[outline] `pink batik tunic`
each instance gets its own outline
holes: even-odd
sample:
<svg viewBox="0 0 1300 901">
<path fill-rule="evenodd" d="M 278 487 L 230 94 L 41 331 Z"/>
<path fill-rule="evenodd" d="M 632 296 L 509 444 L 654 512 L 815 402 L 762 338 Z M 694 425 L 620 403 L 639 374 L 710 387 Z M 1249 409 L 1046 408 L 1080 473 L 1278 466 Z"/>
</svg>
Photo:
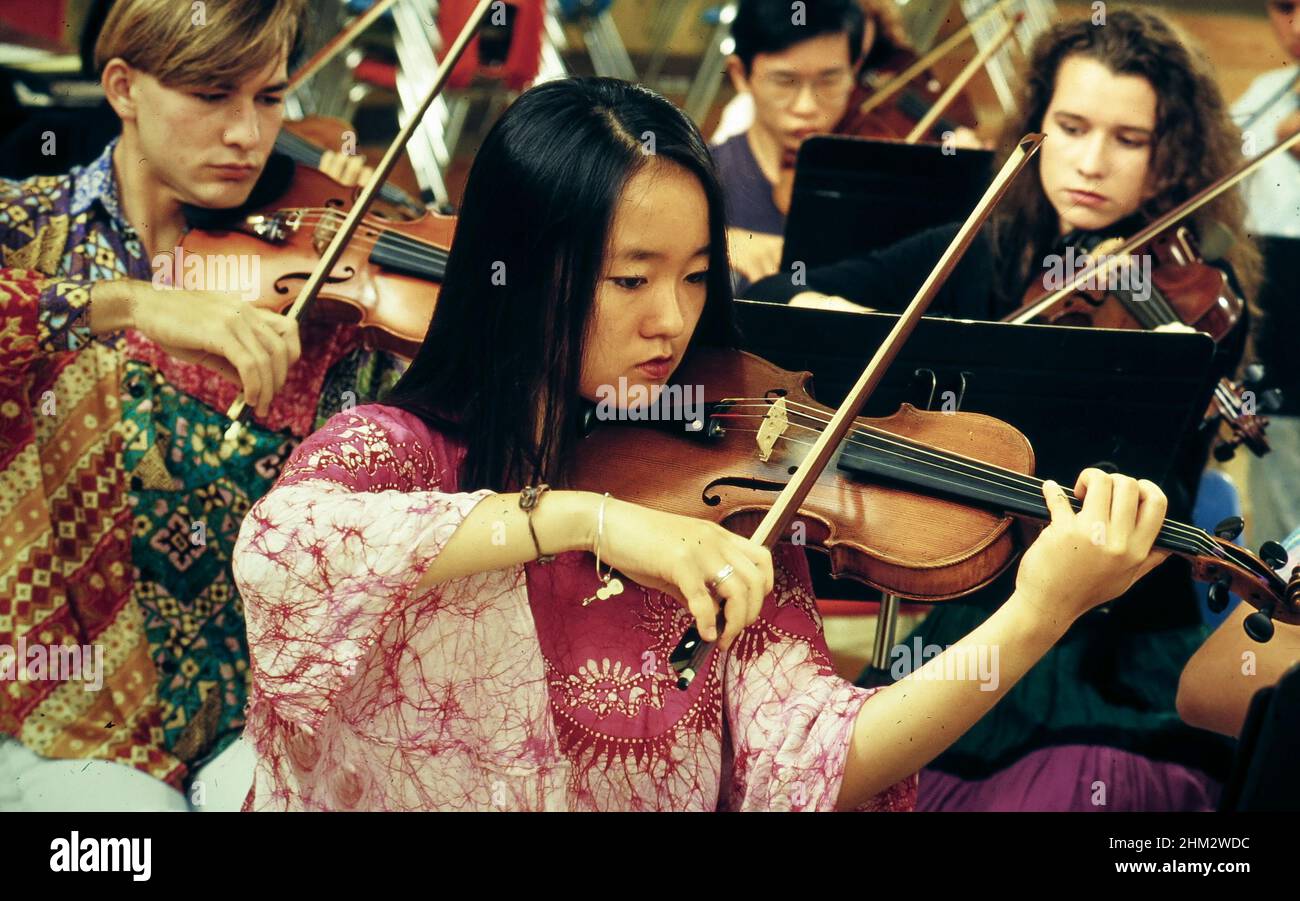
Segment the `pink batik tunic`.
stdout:
<svg viewBox="0 0 1300 901">
<path fill-rule="evenodd" d="M 871 693 L 833 675 L 801 550 L 786 547 L 776 553 L 776 589 L 726 656 L 715 651 L 688 691 L 677 690 L 667 659 L 692 618 L 672 597 L 631 583 L 622 595 L 582 607 L 598 585 L 590 553 L 568 553 L 552 562 L 478 574 L 417 591 L 420 577 L 486 491 L 460 492 L 456 480 L 464 449 L 400 409 L 370 404 L 337 415 L 298 448 L 275 487 L 254 505 L 244 522 L 234 554 L 234 572 L 245 602 L 253 682 L 246 732 L 258 758 L 247 809 L 490 810 L 831 810 L 836 804 L 856 715 Z M 865 809 L 911 809 L 915 795 L 915 776 L 872 799 Z"/>
</svg>

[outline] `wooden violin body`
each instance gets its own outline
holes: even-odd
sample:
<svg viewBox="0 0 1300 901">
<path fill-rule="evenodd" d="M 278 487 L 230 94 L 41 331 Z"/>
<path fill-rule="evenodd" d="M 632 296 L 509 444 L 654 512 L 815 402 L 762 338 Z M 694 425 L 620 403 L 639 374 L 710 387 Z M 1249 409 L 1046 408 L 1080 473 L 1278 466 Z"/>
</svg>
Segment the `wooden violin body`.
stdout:
<svg viewBox="0 0 1300 901">
<path fill-rule="evenodd" d="M 367 344 L 410 360 L 422 342 L 433 313 L 457 219 L 428 212 L 422 218 L 406 221 L 367 216 L 328 276 L 310 314 L 331 321 L 354 323 L 362 328 Z M 222 228 L 190 230 L 180 246 L 184 255 L 222 256 L 232 254 L 257 255 L 260 280 L 256 305 L 281 312 L 289 308 L 319 261 L 341 218 L 352 206 L 359 189 L 346 187 L 318 171 L 299 165 L 287 190 L 262 211 L 247 211 Z"/>
<path fill-rule="evenodd" d="M 573 487 L 602 487 L 618 498 L 685 515 L 710 519 L 738 533 L 750 534 L 801 460 L 812 436 L 810 423 L 823 423 L 834 411 L 815 401 L 805 389 L 810 373 L 790 373 L 747 353 L 696 354 L 677 376 L 683 384 L 704 386 L 710 402 L 704 428 L 689 433 L 680 421 L 639 428 L 631 421 L 597 429 L 579 444 L 576 472 L 601 476 Z M 857 579 L 885 591 L 923 600 L 942 600 L 963 595 L 993 580 L 1019 552 L 1012 517 L 939 498 L 922 500 L 904 488 L 855 480 L 834 467 L 825 470 L 799 510 L 795 535 L 831 556 L 833 575 Z M 968 413 L 929 413 L 907 405 L 888 419 L 860 419 L 860 424 L 1030 473 L 1035 459 L 1027 440 L 1011 426 L 990 417 Z M 749 409 L 750 399 L 784 399 L 789 428 L 765 460 L 758 452 L 756 434 L 767 410 Z"/>
<path fill-rule="evenodd" d="M 1063 325 L 1127 329 L 1151 329 L 1174 323 L 1161 314 L 1160 303 L 1166 304 L 1179 323 L 1209 334 L 1218 343 L 1240 322 L 1246 302 L 1232 289 L 1225 272 L 1202 260 L 1188 229 L 1181 229 L 1163 234 L 1148 245 L 1153 264 L 1150 271 L 1150 297 L 1134 296 L 1134 290 L 1087 289 L 1073 292 L 1033 321 Z M 1025 297 L 1026 305 L 1045 295 L 1040 286 L 1033 286 Z"/>
<path fill-rule="evenodd" d="M 1134 278 L 1124 278 L 1122 265 L 1108 288 L 1087 286 L 1062 295 L 1029 321 L 1068 326 L 1151 330 L 1170 327 L 1186 327 L 1209 334 L 1218 344 L 1240 323 L 1247 304 L 1233 288 L 1224 272 L 1203 260 L 1187 227 L 1181 227 L 1158 235 L 1144 248 L 1154 262 L 1150 270 L 1150 282 L 1141 293 L 1133 287 Z M 1223 378 L 1216 387 L 1204 418 L 1209 423 L 1223 423 L 1225 434 L 1215 453 L 1221 460 L 1229 458 L 1237 446 L 1243 444 L 1260 457 L 1271 450 L 1266 435 L 1268 420 L 1246 402 L 1246 390 L 1242 384 Z M 1048 298 L 1052 292 L 1041 285 L 1032 285 L 1020 310 L 1025 310 Z M 1105 257 L 1107 241 L 1094 250 L 1094 256 Z M 1025 321 L 1013 312 L 1008 321 Z"/>
</svg>

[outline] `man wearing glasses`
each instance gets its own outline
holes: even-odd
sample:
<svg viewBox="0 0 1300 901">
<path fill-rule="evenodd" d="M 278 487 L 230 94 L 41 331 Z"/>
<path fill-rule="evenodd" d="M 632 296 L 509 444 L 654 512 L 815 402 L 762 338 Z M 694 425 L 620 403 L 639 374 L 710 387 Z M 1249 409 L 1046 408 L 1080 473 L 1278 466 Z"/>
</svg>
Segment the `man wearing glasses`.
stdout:
<svg viewBox="0 0 1300 901">
<path fill-rule="evenodd" d="M 853 84 L 854 66 L 863 49 L 864 15 L 856 0 L 741 0 L 732 27 L 734 50 L 728 61 L 728 73 L 737 92 L 753 97 L 754 119 L 748 130 L 712 148 L 728 202 L 727 220 L 732 264 L 744 284 L 775 273 L 779 269 L 785 217 L 772 197 L 783 166 L 792 166 L 801 142 L 811 134 L 829 132 L 844 115 Z"/>
</svg>

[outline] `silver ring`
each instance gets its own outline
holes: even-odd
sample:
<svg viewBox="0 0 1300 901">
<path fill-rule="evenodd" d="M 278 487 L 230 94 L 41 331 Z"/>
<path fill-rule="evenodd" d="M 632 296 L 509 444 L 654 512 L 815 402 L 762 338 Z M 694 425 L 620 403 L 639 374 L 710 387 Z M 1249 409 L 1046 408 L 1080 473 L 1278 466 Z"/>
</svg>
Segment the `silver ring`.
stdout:
<svg viewBox="0 0 1300 901">
<path fill-rule="evenodd" d="M 735 573 L 734 565 L 728 564 L 719 570 L 710 584 L 711 589 L 716 590 L 725 580 L 729 578 Z"/>
</svg>

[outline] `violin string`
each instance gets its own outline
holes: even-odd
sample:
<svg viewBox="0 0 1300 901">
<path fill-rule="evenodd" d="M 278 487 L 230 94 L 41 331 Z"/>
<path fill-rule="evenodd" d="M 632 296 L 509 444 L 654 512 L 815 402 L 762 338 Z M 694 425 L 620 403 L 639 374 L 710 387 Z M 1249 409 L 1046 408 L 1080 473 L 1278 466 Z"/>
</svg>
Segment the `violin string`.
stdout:
<svg viewBox="0 0 1300 901">
<path fill-rule="evenodd" d="M 1042 480 L 999 467 L 935 450 L 916 443 L 903 440 L 896 436 L 881 430 L 857 428 L 852 431 L 854 435 L 863 434 L 885 443 L 903 447 L 916 453 L 933 457 L 945 465 L 957 464 L 973 472 L 1000 478 L 1009 486 L 1019 486 L 1014 489 L 1036 497 L 1041 497 Z M 797 413 L 823 425 L 829 422 L 821 412 L 796 402 L 795 406 L 814 413 L 801 412 Z M 1192 540 L 1200 530 L 1172 522 L 1171 527 L 1179 527 L 1182 533 Z M 1072 491 L 1062 486 L 1063 490 L 1071 500 L 1077 500 Z"/>
<path fill-rule="evenodd" d="M 279 213 L 298 213 L 300 225 L 313 226 L 328 218 L 337 220 L 337 211 L 322 208 L 296 207 L 280 209 Z M 393 238 L 404 237 L 387 232 L 388 226 L 375 217 L 367 216 L 362 219 L 363 225 L 382 231 L 380 238 L 375 238 L 365 235 L 354 237 L 353 243 L 362 247 L 372 248 L 386 235 L 392 234 Z M 428 245 L 432 251 L 439 251 L 437 247 L 433 245 Z"/>
<path fill-rule="evenodd" d="M 1220 405 L 1228 411 L 1234 419 L 1241 416 L 1243 408 L 1239 406 L 1237 396 L 1229 389 L 1224 380 L 1220 380 L 1216 385 L 1215 390 L 1216 397 L 1219 401 Z"/>
<path fill-rule="evenodd" d="M 416 238 L 394 230 L 392 226 L 399 223 L 368 215 L 363 220 L 368 224 L 382 231 L 384 235 L 390 236 L 393 240 L 404 242 L 414 247 L 434 249 L 445 254 L 446 250 L 425 239 Z M 317 222 L 328 219 L 340 224 L 344 219 L 346 214 L 338 209 L 322 207 L 300 207 L 295 209 L 302 214 L 304 222 Z"/>
<path fill-rule="evenodd" d="M 962 472 L 951 464 L 966 467 L 965 475 L 982 480 L 1036 499 L 1041 498 L 1041 481 L 1009 470 L 936 452 L 929 448 L 899 440 L 897 436 L 875 430 L 854 429 L 852 435 L 864 435 L 884 444 L 903 448 L 911 454 L 909 459 L 955 472 Z M 1188 541 L 1198 544 L 1208 553 L 1217 553 L 1217 545 L 1201 530 L 1178 523 L 1166 521 L 1171 530 Z M 817 415 L 796 411 L 801 415 L 823 425 L 828 422 L 820 411 L 815 411 Z M 741 403 L 754 402 L 768 407 L 771 401 L 755 398 L 751 399 L 738 399 Z M 848 443 L 872 449 L 872 444 L 851 438 Z M 1061 486 L 1067 497 L 1073 502 L 1078 500 L 1069 489 Z M 760 414 L 735 414 L 739 417 L 762 418 Z M 794 423 L 799 427 L 819 431 L 813 427 Z M 933 457 L 931 461 L 922 460 L 923 456 Z M 788 402 L 791 406 L 804 407 L 800 404 Z M 897 450 L 884 452 L 898 454 Z"/>
<path fill-rule="evenodd" d="M 354 238 L 354 243 L 364 248 L 372 249 L 381 242 L 389 242 L 392 252 L 409 254 L 401 258 L 403 262 L 410 264 L 427 263 L 431 260 L 444 266 L 450 254 L 447 250 L 427 241 L 402 234 L 393 230 L 389 226 L 382 224 L 368 216 L 364 221 L 368 226 L 382 230 L 378 238 L 366 236 Z M 335 225 L 341 223 L 343 216 L 339 211 L 322 208 L 292 208 L 290 211 L 299 213 L 301 224 L 312 226 L 329 219 Z"/>
<path fill-rule="evenodd" d="M 1216 541 L 1206 530 L 1167 519 L 1161 529 L 1161 534 L 1171 533 L 1201 553 L 1230 561 L 1258 577 L 1262 575 L 1254 559 L 1230 543 Z M 1042 480 L 977 461 L 971 461 L 965 458 L 956 458 L 946 453 L 936 453 L 934 449 L 902 440 L 899 436 L 881 430 L 858 428 L 853 432 L 870 436 L 874 433 L 884 443 L 891 443 L 938 459 L 943 462 L 951 461 L 975 470 L 979 470 L 1034 488 L 1030 490 L 1024 488 L 1014 489 L 1034 496 L 1035 500 L 1041 496 Z M 787 399 L 787 405 L 809 411 L 797 414 L 824 425 L 830 422 L 827 413 Z M 771 406 L 769 398 L 748 398 L 736 400 L 753 405 Z M 1060 486 L 1072 504 L 1078 499 L 1069 488 Z M 1277 578 L 1270 568 L 1262 571 L 1269 580 Z M 815 431 L 820 430 L 807 426 L 800 426 Z M 752 418 L 759 414 L 746 414 Z"/>
<path fill-rule="evenodd" d="M 366 224 L 380 230 L 379 238 L 364 236 L 353 240 L 360 245 L 372 247 L 381 242 L 387 242 L 394 248 L 401 248 L 416 255 L 412 260 L 422 260 L 429 256 L 445 264 L 449 254 L 447 250 L 428 241 L 404 235 L 372 219 L 367 219 Z M 301 215 L 301 222 L 306 225 L 313 225 L 326 220 L 337 226 L 342 220 L 342 216 L 335 211 L 324 211 L 318 214 L 306 213 Z"/>
<path fill-rule="evenodd" d="M 1197 536 L 1180 533 L 1175 527 L 1181 524 L 1166 520 L 1162 525 L 1160 533 L 1173 548 L 1203 553 L 1226 559 L 1226 555 L 1212 542 L 1199 540 Z M 915 455 L 871 446 L 860 442 L 847 442 L 879 451 L 880 453 L 913 463 L 920 463 L 945 473 L 949 472 L 971 478 L 969 474 L 961 473 L 957 470 L 918 459 Z M 1019 488 L 1001 485 L 1008 490 L 1031 498 L 1047 513 L 1046 504 L 1041 492 L 1032 492 Z M 812 441 L 781 435 L 780 439 L 798 445 L 812 447 Z M 1072 507 L 1077 512 L 1082 503 L 1067 489 L 1063 489 Z M 961 486 L 960 480 L 939 478 L 939 482 L 952 486 Z M 758 430 L 734 429 L 735 432 L 758 434 Z M 975 480 L 997 484 L 995 480 L 976 476 Z M 741 418 L 755 418 L 754 414 L 742 414 Z M 816 432 L 811 426 L 798 426 Z"/>
</svg>

